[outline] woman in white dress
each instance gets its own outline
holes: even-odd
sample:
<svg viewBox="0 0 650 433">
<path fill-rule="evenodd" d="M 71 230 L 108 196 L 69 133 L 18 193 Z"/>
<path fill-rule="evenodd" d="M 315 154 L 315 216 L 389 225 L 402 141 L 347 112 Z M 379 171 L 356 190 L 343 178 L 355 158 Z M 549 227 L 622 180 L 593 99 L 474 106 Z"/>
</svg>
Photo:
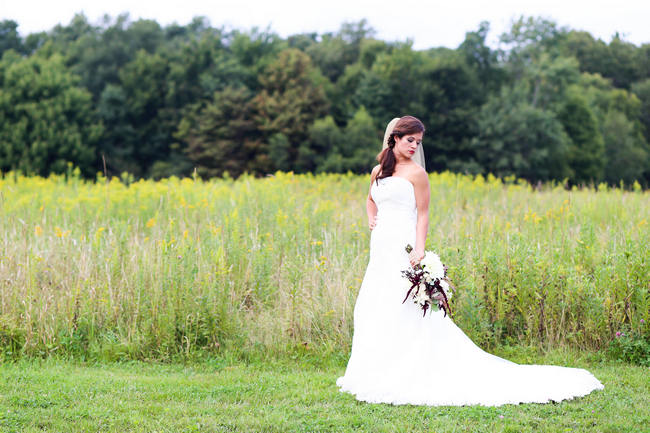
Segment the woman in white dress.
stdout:
<svg viewBox="0 0 650 433">
<path fill-rule="evenodd" d="M 354 332 L 351 354 L 345 374 L 336 381 L 341 390 L 354 395 L 358 400 L 375 403 L 407 404 L 436 406 L 449 405 L 477 405 L 494 406 L 527 402 L 544 403 L 582 396 L 604 387 L 592 374 L 583 369 L 536 365 L 519 365 L 487 353 L 474 344 L 442 311 L 428 312 L 424 318 L 419 306 L 409 301 L 402 303 L 409 284 L 400 272 L 423 259 L 428 226 L 428 210 L 430 195 L 428 177 L 424 168 L 421 144 L 424 132 L 424 125 L 411 115 L 393 120 L 387 127 L 383 150 L 378 157 L 380 164 L 372 170 L 370 191 L 367 200 L 367 213 L 371 233 L 369 263 L 359 292 L 354 311 Z M 409 255 L 404 249 L 407 244 L 415 246 Z"/>
</svg>

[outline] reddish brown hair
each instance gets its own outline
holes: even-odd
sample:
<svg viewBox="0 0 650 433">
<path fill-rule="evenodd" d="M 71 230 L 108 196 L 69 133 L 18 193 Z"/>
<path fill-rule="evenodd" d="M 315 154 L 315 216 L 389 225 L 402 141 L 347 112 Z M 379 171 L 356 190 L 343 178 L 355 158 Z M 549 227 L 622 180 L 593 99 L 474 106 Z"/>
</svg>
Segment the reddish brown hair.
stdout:
<svg viewBox="0 0 650 433">
<path fill-rule="evenodd" d="M 395 170 L 396 160 L 393 150 L 396 143 L 395 136 L 400 138 L 407 135 L 425 132 L 425 128 L 422 122 L 414 116 L 404 116 L 399 119 L 390 135 L 388 139 L 388 146 L 376 157 L 381 166 L 380 172 L 376 180 L 392 176 Z"/>
</svg>

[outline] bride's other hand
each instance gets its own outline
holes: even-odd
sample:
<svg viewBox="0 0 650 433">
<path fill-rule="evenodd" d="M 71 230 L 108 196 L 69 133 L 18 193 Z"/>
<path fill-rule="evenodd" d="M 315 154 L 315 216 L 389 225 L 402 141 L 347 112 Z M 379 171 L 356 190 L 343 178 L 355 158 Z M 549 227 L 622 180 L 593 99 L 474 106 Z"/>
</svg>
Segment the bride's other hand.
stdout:
<svg viewBox="0 0 650 433">
<path fill-rule="evenodd" d="M 421 251 L 414 249 L 409 253 L 409 260 L 412 267 L 420 263 L 421 261 L 424 257 L 424 251 Z"/>
<path fill-rule="evenodd" d="M 377 219 L 376 215 L 369 217 L 368 225 L 370 230 L 372 230 L 374 229 L 376 225 Z"/>
</svg>

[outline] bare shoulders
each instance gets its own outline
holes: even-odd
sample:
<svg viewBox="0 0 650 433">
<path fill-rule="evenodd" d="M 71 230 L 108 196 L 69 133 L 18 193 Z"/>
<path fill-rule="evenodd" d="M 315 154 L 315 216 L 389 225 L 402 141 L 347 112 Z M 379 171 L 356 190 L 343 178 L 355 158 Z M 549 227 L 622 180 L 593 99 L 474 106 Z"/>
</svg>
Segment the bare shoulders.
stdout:
<svg viewBox="0 0 650 433">
<path fill-rule="evenodd" d="M 381 168 L 381 165 L 377 165 L 372 169 L 371 174 L 371 184 L 373 180 L 374 181 L 377 176 L 378 175 Z"/>
<path fill-rule="evenodd" d="M 428 183 L 428 175 L 425 169 L 418 164 L 414 163 L 406 169 L 401 172 L 393 175 L 404 177 L 412 183 L 412 184 L 416 185 L 426 183 Z"/>
<path fill-rule="evenodd" d="M 425 183 L 428 184 L 428 175 L 425 169 L 419 165 L 417 163 L 415 168 L 411 171 L 411 176 L 412 176 L 410 180 L 415 184 L 421 183 Z"/>
</svg>

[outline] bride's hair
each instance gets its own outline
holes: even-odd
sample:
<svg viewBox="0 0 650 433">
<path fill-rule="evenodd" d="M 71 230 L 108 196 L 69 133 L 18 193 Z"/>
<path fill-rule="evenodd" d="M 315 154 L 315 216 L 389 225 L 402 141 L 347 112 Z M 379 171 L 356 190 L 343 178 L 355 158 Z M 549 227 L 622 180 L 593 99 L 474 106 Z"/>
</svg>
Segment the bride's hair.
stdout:
<svg viewBox="0 0 650 433">
<path fill-rule="evenodd" d="M 395 137 L 402 137 L 410 134 L 423 133 L 425 132 L 425 128 L 422 122 L 414 116 L 405 116 L 400 118 L 394 127 L 388 138 L 387 147 L 376 157 L 381 166 L 380 172 L 376 179 L 380 179 L 392 176 L 395 169 L 396 159 L 393 150 L 396 143 Z"/>
</svg>

